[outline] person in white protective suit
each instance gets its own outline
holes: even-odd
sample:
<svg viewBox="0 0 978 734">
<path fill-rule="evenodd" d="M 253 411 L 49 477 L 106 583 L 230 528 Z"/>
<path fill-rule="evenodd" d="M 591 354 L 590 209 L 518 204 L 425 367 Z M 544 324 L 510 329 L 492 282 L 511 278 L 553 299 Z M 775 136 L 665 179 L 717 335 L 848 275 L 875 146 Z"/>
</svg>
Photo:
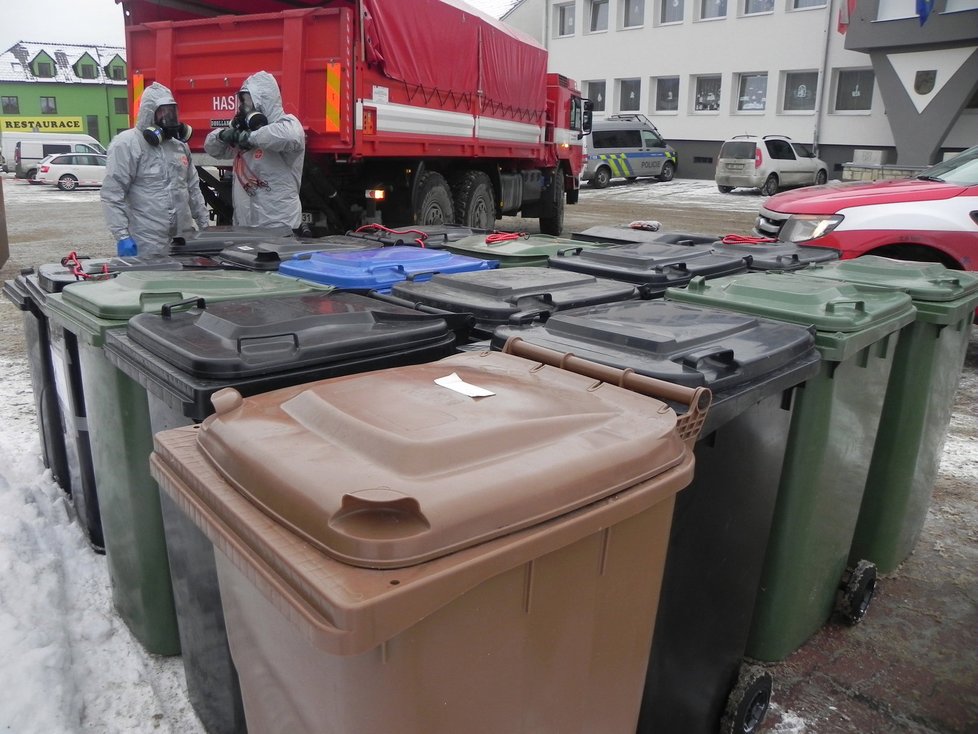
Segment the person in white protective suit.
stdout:
<svg viewBox="0 0 978 734">
<path fill-rule="evenodd" d="M 192 228 L 192 221 L 201 229 L 208 227 L 208 212 L 187 142 L 193 132 L 189 125 L 179 122 L 176 102 L 169 88 L 154 82 L 142 93 L 135 127 L 117 134 L 109 145 L 106 173 L 101 191 L 101 199 L 107 226 L 117 242 L 117 253 L 121 256 L 167 255 L 173 236 Z"/>
<path fill-rule="evenodd" d="M 302 212 L 299 193 L 305 150 L 305 135 L 300 121 L 293 115 L 285 113 L 279 87 L 274 77 L 266 71 L 259 71 L 245 80 L 238 95 L 236 116 L 228 127 L 212 130 L 204 141 L 205 152 L 217 159 L 233 158 L 233 225 L 257 227 L 287 226 L 295 230 L 300 228 Z"/>
</svg>

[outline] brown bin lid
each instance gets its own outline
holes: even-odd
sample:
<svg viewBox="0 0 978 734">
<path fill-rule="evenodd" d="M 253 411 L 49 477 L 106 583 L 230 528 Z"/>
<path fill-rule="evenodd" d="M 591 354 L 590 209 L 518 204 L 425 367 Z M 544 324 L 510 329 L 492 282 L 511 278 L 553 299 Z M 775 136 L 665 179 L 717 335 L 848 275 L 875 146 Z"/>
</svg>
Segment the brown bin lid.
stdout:
<svg viewBox="0 0 978 734">
<path fill-rule="evenodd" d="M 232 389 L 214 395 L 216 413 L 205 421 L 198 434 L 199 445 L 221 474 L 241 493 L 279 523 L 325 553 L 347 564 L 375 568 L 394 568 L 420 563 L 554 518 L 644 481 L 680 463 L 688 450 L 676 432 L 676 414 L 661 401 L 571 372 L 502 353 L 466 353 L 425 365 L 403 367 L 327 380 L 243 399 Z M 495 394 L 487 397 L 469 397 L 434 382 L 451 374 Z"/>
</svg>

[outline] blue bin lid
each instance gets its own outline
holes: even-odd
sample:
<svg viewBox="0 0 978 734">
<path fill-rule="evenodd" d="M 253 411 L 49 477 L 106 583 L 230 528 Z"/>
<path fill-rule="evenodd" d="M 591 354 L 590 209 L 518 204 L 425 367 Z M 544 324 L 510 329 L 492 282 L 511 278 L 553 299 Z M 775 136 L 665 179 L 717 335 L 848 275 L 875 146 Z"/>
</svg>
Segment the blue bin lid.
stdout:
<svg viewBox="0 0 978 734">
<path fill-rule="evenodd" d="M 335 252 L 318 252 L 297 256 L 281 264 L 279 271 L 282 275 L 299 278 L 344 289 L 389 291 L 394 284 L 408 279 L 425 280 L 435 273 L 456 273 L 497 268 L 498 262 L 458 255 L 442 250 L 405 246 L 393 246 L 381 248 L 357 251 Z"/>
</svg>

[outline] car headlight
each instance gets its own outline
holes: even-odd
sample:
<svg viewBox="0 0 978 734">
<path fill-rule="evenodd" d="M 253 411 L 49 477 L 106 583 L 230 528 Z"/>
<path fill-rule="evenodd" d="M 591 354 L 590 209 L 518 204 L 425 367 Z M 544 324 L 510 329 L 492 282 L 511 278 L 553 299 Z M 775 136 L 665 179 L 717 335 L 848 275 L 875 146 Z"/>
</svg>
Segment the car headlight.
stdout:
<svg viewBox="0 0 978 734">
<path fill-rule="evenodd" d="M 843 220 L 842 215 L 792 215 L 785 223 L 779 235 L 779 239 L 786 242 L 800 243 L 822 237 L 835 229 Z"/>
</svg>

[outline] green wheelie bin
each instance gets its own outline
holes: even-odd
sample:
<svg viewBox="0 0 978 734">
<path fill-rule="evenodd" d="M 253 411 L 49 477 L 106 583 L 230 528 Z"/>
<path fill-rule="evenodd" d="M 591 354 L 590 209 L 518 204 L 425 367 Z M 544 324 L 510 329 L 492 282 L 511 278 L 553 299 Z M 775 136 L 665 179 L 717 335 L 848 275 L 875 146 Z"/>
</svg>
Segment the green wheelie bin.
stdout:
<svg viewBox="0 0 978 734">
<path fill-rule="evenodd" d="M 879 286 L 905 292 L 912 298 L 917 312 L 916 319 L 901 331 L 849 560 L 866 559 L 874 563 L 880 573 L 889 573 L 911 554 L 922 530 L 936 477 L 978 300 L 978 274 L 948 269 L 939 264 L 901 261 L 872 256 L 814 266 L 805 274 L 837 281 Z"/>
<path fill-rule="evenodd" d="M 819 372 L 797 391 L 771 529 L 746 654 L 761 661 L 779 661 L 798 648 L 828 620 L 836 607 L 851 624 L 859 621 L 865 613 L 875 587 L 875 567 L 862 561 L 850 568 L 847 563 L 900 330 L 914 319 L 915 310 L 908 294 L 809 277 L 803 271 L 750 273 L 709 280 L 695 277 L 685 289 L 668 289 L 665 298 L 731 310 L 815 327 L 821 362 Z"/>
<path fill-rule="evenodd" d="M 109 280 L 79 282 L 69 285 L 59 294 L 49 294 L 47 304 L 52 327 L 51 340 L 77 340 L 78 352 L 77 379 L 87 411 L 96 486 L 115 608 L 142 645 L 152 654 L 177 655 L 180 650 L 158 488 L 149 473 L 148 458 L 153 446 L 146 390 L 108 361 L 102 349 L 108 329 L 125 329 L 131 316 L 145 312 L 170 312 L 171 306 L 182 302 L 221 301 L 236 298 L 254 298 L 322 290 L 313 285 L 273 274 L 230 271 L 189 273 L 146 271 L 125 273 Z"/>
</svg>

